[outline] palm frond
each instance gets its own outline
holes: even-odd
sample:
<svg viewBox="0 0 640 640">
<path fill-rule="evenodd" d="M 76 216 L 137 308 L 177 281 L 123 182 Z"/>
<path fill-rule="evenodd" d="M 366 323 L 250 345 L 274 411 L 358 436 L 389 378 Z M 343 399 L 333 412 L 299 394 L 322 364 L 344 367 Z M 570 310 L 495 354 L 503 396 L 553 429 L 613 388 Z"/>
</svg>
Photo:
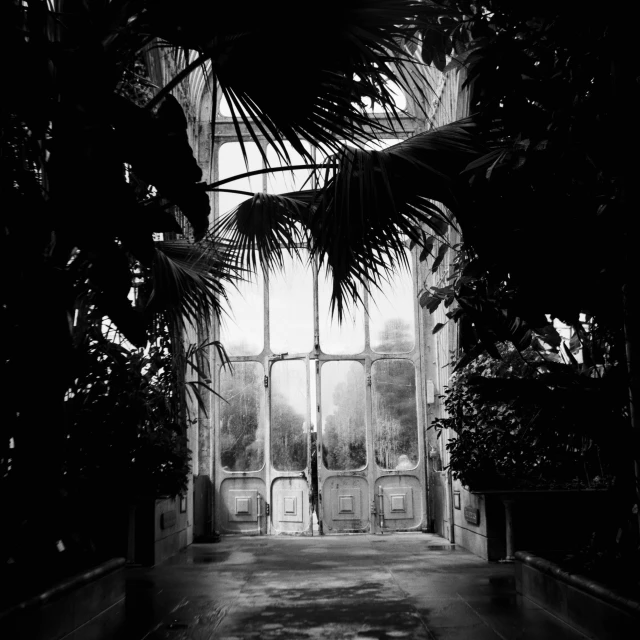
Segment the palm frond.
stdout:
<svg viewBox="0 0 640 640">
<path fill-rule="evenodd" d="M 311 212 L 319 197 L 317 189 L 281 194 L 257 193 L 221 218 L 213 228 L 211 234 L 218 241 L 223 238 L 226 243 L 230 263 L 237 271 L 256 271 L 259 267 L 268 272 L 282 267 L 285 253 L 292 255 L 300 255 L 297 248 L 310 246 L 311 240 L 308 234 Z"/>
<path fill-rule="evenodd" d="M 225 296 L 225 285 L 230 285 L 239 275 L 229 268 L 229 260 L 223 243 L 207 240 L 194 245 L 178 241 L 156 243 L 155 259 L 152 267 L 153 275 L 153 290 L 146 305 L 149 312 L 163 311 L 172 315 L 172 319 L 180 326 L 187 320 L 194 323 L 201 321 L 208 324 L 214 315 L 219 317 L 221 313 L 220 298 Z"/>
<path fill-rule="evenodd" d="M 346 148 L 335 161 L 339 165 L 328 182 L 312 218 L 309 232 L 313 240 L 313 250 L 321 266 L 325 264 L 333 279 L 332 308 L 341 317 L 360 283 L 366 288 L 378 287 L 397 265 L 403 266 L 406 260 L 406 238 L 422 246 L 426 237 L 435 235 L 443 239 L 452 220 L 447 209 L 456 212 L 459 203 L 454 195 L 454 185 L 465 166 L 482 152 L 472 133 L 472 124 L 466 120 L 410 138 L 379 152 Z"/>
<path fill-rule="evenodd" d="M 232 119 L 238 134 L 243 126 L 254 141 L 261 137 L 286 157 L 284 142 L 288 141 L 302 156 L 307 156 L 300 140 L 338 150 L 337 140 L 363 142 L 374 133 L 391 133 L 391 128 L 378 119 L 369 117 L 360 107 L 364 99 L 371 99 L 383 106 L 389 121 L 401 122 L 386 81 L 390 79 L 411 95 L 421 91 L 402 68 L 415 63 L 403 44 L 412 37 L 412 25 L 421 9 L 417 0 L 330 0 L 316 7 L 313 18 L 301 24 L 298 4 L 290 0 L 283 0 L 273 3 L 210 3 L 203 0 L 192 0 L 179 8 L 165 1 L 154 2 L 147 10 L 148 29 L 169 43 L 197 52 L 199 61 L 211 59 L 212 74 L 232 109 Z"/>
<path fill-rule="evenodd" d="M 260 193 L 245 201 L 219 221 L 213 230 L 213 238 L 223 237 L 228 241 L 234 264 L 242 268 L 254 270 L 260 265 L 267 270 L 281 267 L 284 253 L 298 254 L 298 247 L 309 249 L 313 258 L 331 274 L 333 281 L 332 308 L 340 318 L 352 302 L 360 299 L 359 290 L 379 287 L 398 265 L 406 265 L 406 239 L 422 246 L 429 237 L 445 238 L 447 227 L 454 222 L 448 210 L 455 214 L 460 205 L 454 193 L 460 193 L 459 176 L 468 164 L 482 155 L 484 150 L 474 137 L 472 122 L 464 120 L 411 138 L 381 151 L 375 151 L 346 147 L 328 160 L 328 178 L 324 190 L 312 190 L 276 195 Z"/>
</svg>

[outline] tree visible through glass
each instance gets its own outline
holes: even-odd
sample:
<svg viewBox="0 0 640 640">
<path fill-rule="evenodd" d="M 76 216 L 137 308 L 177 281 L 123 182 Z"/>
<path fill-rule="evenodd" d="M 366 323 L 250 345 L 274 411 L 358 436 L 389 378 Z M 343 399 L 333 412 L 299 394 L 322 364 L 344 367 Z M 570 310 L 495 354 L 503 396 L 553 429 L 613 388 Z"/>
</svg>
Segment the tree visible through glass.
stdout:
<svg viewBox="0 0 640 640">
<path fill-rule="evenodd" d="M 362 363 L 351 361 L 324 362 L 321 371 L 322 449 L 323 463 L 325 468 L 333 470 L 353 470 L 365 468 L 367 463 L 365 413 L 365 398 L 364 369 Z"/>
<path fill-rule="evenodd" d="M 374 362 L 372 366 L 372 400 L 375 455 L 378 466 L 387 470 L 416 468 L 419 457 L 416 398 L 415 368 L 411 361 L 399 359 L 387 359 Z"/>
<path fill-rule="evenodd" d="M 226 471 L 259 471 L 264 463 L 264 446 L 263 401 L 264 397 L 263 384 L 263 366 L 256 362 L 238 362 L 233 364 L 233 371 L 223 367 L 220 376 L 220 392 L 225 401 L 220 401 L 220 447 L 222 468 Z"/>
</svg>

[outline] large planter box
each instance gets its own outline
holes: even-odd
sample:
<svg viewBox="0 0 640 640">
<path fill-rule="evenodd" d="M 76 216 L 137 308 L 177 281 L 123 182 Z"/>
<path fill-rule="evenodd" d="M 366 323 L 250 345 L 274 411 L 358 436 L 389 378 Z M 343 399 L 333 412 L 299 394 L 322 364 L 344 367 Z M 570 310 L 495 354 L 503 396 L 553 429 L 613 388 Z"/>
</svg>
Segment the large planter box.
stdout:
<svg viewBox="0 0 640 640">
<path fill-rule="evenodd" d="M 119 638 L 123 628 L 125 611 L 125 558 L 117 558 L 104 563 L 92 569 L 76 575 L 54 586 L 45 592 L 19 603 L 8 610 L 0 612 L 0 637 L 13 640 L 103 640 Z"/>
<path fill-rule="evenodd" d="M 516 591 L 534 602 L 581 632 L 589 638 L 596 640 L 618 640 L 637 637 L 640 629 L 640 599 L 633 599 L 588 578 L 567 572 L 554 562 L 525 551 L 518 551 L 516 555 Z"/>
<path fill-rule="evenodd" d="M 595 519 L 606 519 L 608 515 L 607 492 L 600 490 L 504 490 L 468 491 L 455 482 L 454 493 L 459 493 L 459 508 L 454 508 L 455 543 L 488 561 L 496 561 L 512 555 L 516 550 L 529 549 L 536 551 L 564 548 L 580 547 L 587 542 Z M 507 523 L 506 507 L 510 514 L 510 523 Z M 511 533 L 511 540 L 507 540 L 509 529 Z M 470 519 L 469 514 L 476 514 Z"/>
<path fill-rule="evenodd" d="M 167 497 L 137 502 L 135 507 L 134 522 L 134 551 L 130 554 L 130 558 L 133 562 L 147 566 L 153 566 L 174 555 L 191 543 L 188 534 L 188 515 L 185 507 L 181 508 L 181 497 Z"/>
</svg>

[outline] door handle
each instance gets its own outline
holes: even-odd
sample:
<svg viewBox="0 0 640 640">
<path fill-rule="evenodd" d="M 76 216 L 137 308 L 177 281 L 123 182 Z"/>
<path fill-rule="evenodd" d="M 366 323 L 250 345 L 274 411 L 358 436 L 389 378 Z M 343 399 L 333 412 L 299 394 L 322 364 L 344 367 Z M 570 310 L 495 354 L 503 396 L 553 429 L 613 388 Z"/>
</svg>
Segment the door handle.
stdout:
<svg viewBox="0 0 640 640">
<path fill-rule="evenodd" d="M 384 496 L 382 486 L 378 486 L 378 495 L 380 504 L 379 506 L 380 512 L 379 510 L 380 523 L 381 533 L 383 533 L 384 523 Z"/>
</svg>

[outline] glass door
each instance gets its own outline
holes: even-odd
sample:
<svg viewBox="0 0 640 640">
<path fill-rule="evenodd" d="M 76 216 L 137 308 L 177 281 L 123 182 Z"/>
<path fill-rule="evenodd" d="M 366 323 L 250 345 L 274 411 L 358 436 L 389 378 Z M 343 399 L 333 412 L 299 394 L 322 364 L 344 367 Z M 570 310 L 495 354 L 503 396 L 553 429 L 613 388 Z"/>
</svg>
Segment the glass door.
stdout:
<svg viewBox="0 0 640 640">
<path fill-rule="evenodd" d="M 315 509 L 320 533 L 385 532 L 420 529 L 426 521 L 426 497 L 424 478 L 424 440 L 421 428 L 421 405 L 417 402 L 418 356 L 414 283 L 410 271 L 400 272 L 375 293 L 375 305 L 364 291 L 365 308 L 352 308 L 341 325 L 330 314 L 330 283 L 306 261 L 288 256 L 281 270 L 264 282 L 243 283 L 229 297 L 228 315 L 221 327 L 220 337 L 232 360 L 232 369 L 220 368 L 218 381 L 221 397 L 216 414 L 216 527 L 221 533 L 312 535 Z"/>
<path fill-rule="evenodd" d="M 233 370 L 217 368 L 215 383 L 224 400 L 216 401 L 212 419 L 215 501 L 215 528 L 222 533 L 303 535 L 313 533 L 314 511 L 323 534 L 417 529 L 427 522 L 422 402 L 417 402 L 416 381 L 420 379 L 419 349 L 416 340 L 416 286 L 408 269 L 375 291 L 375 303 L 362 291 L 366 308 L 352 309 L 340 326 L 330 314 L 331 283 L 307 263 L 287 258 L 278 274 L 241 284 L 229 293 L 228 308 L 217 333 L 232 359 Z M 245 141 L 243 150 L 223 99 L 216 117 L 213 178 L 217 180 L 264 168 L 263 153 L 270 167 L 283 167 L 283 159 L 266 140 Z M 247 197 L 243 192 L 264 191 L 275 194 L 320 186 L 307 169 L 240 178 L 224 186 L 232 190 L 213 194 L 216 216 L 228 212 Z M 286 151 L 293 166 L 305 163 L 289 143 Z M 407 117 L 402 136 L 409 135 L 420 124 Z M 377 141 L 375 148 L 385 148 L 399 139 Z M 305 147 L 320 161 L 325 158 L 321 150 Z M 385 118 L 372 103 L 368 109 L 374 117 Z M 397 93 L 399 110 L 407 106 L 401 91 Z"/>
<path fill-rule="evenodd" d="M 420 410 L 416 390 L 419 360 L 416 333 L 415 284 L 410 270 L 406 269 L 389 278 L 375 294 L 375 303 L 367 294 L 363 295 L 367 312 L 354 310 L 352 317 L 340 326 L 328 316 L 330 290 L 320 282 L 318 287 L 320 339 L 318 397 L 319 450 L 318 455 L 322 531 L 326 534 L 346 532 L 378 532 L 421 529 L 426 522 L 426 498 L 424 479 L 423 433 L 418 429 Z M 408 265 L 413 257 L 407 252 Z"/>
</svg>

